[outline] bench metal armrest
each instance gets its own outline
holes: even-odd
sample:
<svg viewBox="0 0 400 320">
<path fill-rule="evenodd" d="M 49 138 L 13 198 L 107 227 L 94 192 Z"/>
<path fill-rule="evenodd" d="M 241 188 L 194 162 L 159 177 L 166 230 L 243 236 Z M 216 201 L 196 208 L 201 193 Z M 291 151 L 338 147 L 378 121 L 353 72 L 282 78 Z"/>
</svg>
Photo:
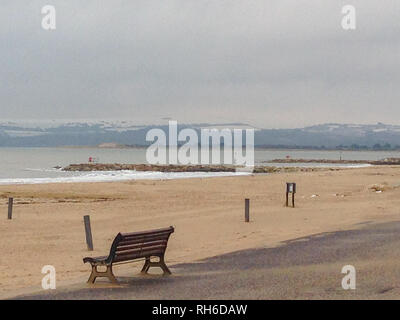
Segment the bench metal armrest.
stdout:
<svg viewBox="0 0 400 320">
<path fill-rule="evenodd" d="M 85 263 L 89 262 L 92 265 L 107 265 L 108 256 L 101 256 L 99 257 L 87 257 L 83 258 L 83 262 Z"/>
</svg>

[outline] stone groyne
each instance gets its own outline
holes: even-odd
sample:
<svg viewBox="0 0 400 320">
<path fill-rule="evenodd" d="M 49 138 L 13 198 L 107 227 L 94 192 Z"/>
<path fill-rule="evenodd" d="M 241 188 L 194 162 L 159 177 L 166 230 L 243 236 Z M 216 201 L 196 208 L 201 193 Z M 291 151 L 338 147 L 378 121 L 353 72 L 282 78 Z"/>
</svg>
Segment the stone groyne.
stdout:
<svg viewBox="0 0 400 320">
<path fill-rule="evenodd" d="M 400 158 L 388 158 L 380 160 L 342 160 L 320 159 L 301 159 L 291 158 L 288 158 L 284 159 L 276 159 L 263 162 L 266 163 L 308 163 L 331 164 L 360 164 L 381 165 L 400 165 Z"/>
<path fill-rule="evenodd" d="M 116 163 L 112 164 L 90 163 L 84 163 L 80 164 L 71 164 L 61 169 L 64 171 L 76 171 L 80 172 L 91 171 L 115 171 L 126 170 L 147 171 L 170 172 L 227 172 L 244 171 L 242 167 L 223 165 L 162 165 L 140 164 L 120 164 Z M 267 173 L 290 172 L 295 172 L 300 171 L 304 172 L 332 170 L 339 170 L 339 168 L 322 168 L 300 167 L 287 167 L 265 166 L 255 166 L 252 172 L 255 173 Z"/>
</svg>

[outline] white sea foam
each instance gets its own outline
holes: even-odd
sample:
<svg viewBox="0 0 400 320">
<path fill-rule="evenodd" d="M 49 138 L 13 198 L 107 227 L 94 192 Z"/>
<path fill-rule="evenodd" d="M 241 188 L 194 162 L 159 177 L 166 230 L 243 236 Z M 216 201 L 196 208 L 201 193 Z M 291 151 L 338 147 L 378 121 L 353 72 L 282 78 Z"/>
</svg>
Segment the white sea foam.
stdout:
<svg viewBox="0 0 400 320">
<path fill-rule="evenodd" d="M 361 168 L 373 166 L 370 164 L 351 164 L 344 167 L 345 168 Z"/>
<path fill-rule="evenodd" d="M 233 176 L 242 176 L 252 174 L 247 172 L 156 172 L 150 171 L 146 172 L 126 170 L 120 171 L 99 171 L 84 173 L 80 172 L 73 176 L 48 178 L 24 178 L 4 179 L 0 179 L 0 185 L 23 184 L 35 184 L 58 183 L 67 183 L 90 182 L 109 182 L 116 181 L 139 180 L 154 180 L 173 179 L 196 178 L 222 177 Z"/>
<path fill-rule="evenodd" d="M 318 166 L 313 166 L 311 165 L 310 167 L 330 168 L 338 168 L 342 169 L 351 168 L 361 168 L 373 166 L 370 164 L 321 164 Z"/>
<path fill-rule="evenodd" d="M 62 172 L 62 168 L 26 168 L 24 169 L 23 170 L 23 171 L 27 171 L 40 172 Z"/>
</svg>

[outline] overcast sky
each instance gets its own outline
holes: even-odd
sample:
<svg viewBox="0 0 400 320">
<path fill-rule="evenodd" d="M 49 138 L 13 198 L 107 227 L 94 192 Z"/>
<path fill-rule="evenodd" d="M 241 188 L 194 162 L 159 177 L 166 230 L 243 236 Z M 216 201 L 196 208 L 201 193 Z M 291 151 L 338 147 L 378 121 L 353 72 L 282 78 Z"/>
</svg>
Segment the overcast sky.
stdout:
<svg viewBox="0 0 400 320">
<path fill-rule="evenodd" d="M 166 0 L 120 1 L 112 0 L 75 1 L 48 0 L 44 1 L 2 0 L 0 6 L 0 119 L 128 119 L 143 123 L 154 123 L 168 117 L 185 123 L 204 122 L 214 123 L 231 122 L 245 122 L 262 128 L 288 128 L 328 122 L 355 123 L 373 123 L 380 122 L 400 124 L 400 0 L 350 0 L 263 0 Z M 342 5 L 353 4 L 357 11 L 357 30 L 347 32 L 341 28 Z M 56 7 L 56 30 L 46 31 L 41 28 L 41 8 L 48 3 Z"/>
</svg>

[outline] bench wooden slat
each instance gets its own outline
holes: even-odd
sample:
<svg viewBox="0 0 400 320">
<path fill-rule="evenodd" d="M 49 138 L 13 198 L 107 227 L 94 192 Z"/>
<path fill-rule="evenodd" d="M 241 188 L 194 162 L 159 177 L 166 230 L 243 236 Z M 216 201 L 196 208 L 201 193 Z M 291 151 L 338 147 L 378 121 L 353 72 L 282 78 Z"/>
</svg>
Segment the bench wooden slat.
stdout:
<svg viewBox="0 0 400 320">
<path fill-rule="evenodd" d="M 163 231 L 165 232 L 154 233 L 142 235 L 128 236 L 121 235 L 123 240 L 133 240 L 138 239 L 136 240 L 142 239 L 146 239 L 152 237 L 166 237 L 170 235 L 171 231 Z"/>
<path fill-rule="evenodd" d="M 166 245 L 151 245 L 153 246 L 140 247 L 128 250 L 122 251 L 118 251 L 116 252 L 116 256 L 122 257 L 126 255 L 128 255 L 132 253 L 140 253 L 145 254 L 145 252 L 150 251 L 156 249 L 161 251 L 165 251 L 166 247 Z"/>
<path fill-rule="evenodd" d="M 167 241 L 169 236 L 169 235 L 167 236 L 160 237 L 158 236 L 150 237 L 146 239 L 141 239 L 125 240 L 125 239 L 121 241 L 118 243 L 118 247 L 123 246 L 133 245 L 138 244 L 151 242 L 156 241 Z"/>
<path fill-rule="evenodd" d="M 140 248 L 144 248 L 153 246 L 158 245 L 164 245 L 166 248 L 167 244 L 167 240 L 160 240 L 156 241 L 153 241 L 149 242 L 130 245 L 118 246 L 116 250 L 117 253 L 123 251 L 131 250 L 133 249 Z"/>
<path fill-rule="evenodd" d="M 165 232 L 167 232 L 171 233 L 171 228 L 173 227 L 169 227 L 167 228 L 163 228 L 151 230 L 139 232 L 127 233 L 122 233 L 121 235 L 124 237 L 136 236 L 140 235 L 153 234 Z"/>
<path fill-rule="evenodd" d="M 114 260 L 114 262 L 120 262 L 134 260 L 139 258 L 143 258 L 143 253 L 141 252 L 136 252 L 138 253 L 133 253 L 122 256 L 116 256 Z M 160 249 L 156 250 L 151 250 L 144 252 L 145 256 L 149 257 L 152 256 L 156 256 L 162 253 L 163 251 Z"/>
</svg>

